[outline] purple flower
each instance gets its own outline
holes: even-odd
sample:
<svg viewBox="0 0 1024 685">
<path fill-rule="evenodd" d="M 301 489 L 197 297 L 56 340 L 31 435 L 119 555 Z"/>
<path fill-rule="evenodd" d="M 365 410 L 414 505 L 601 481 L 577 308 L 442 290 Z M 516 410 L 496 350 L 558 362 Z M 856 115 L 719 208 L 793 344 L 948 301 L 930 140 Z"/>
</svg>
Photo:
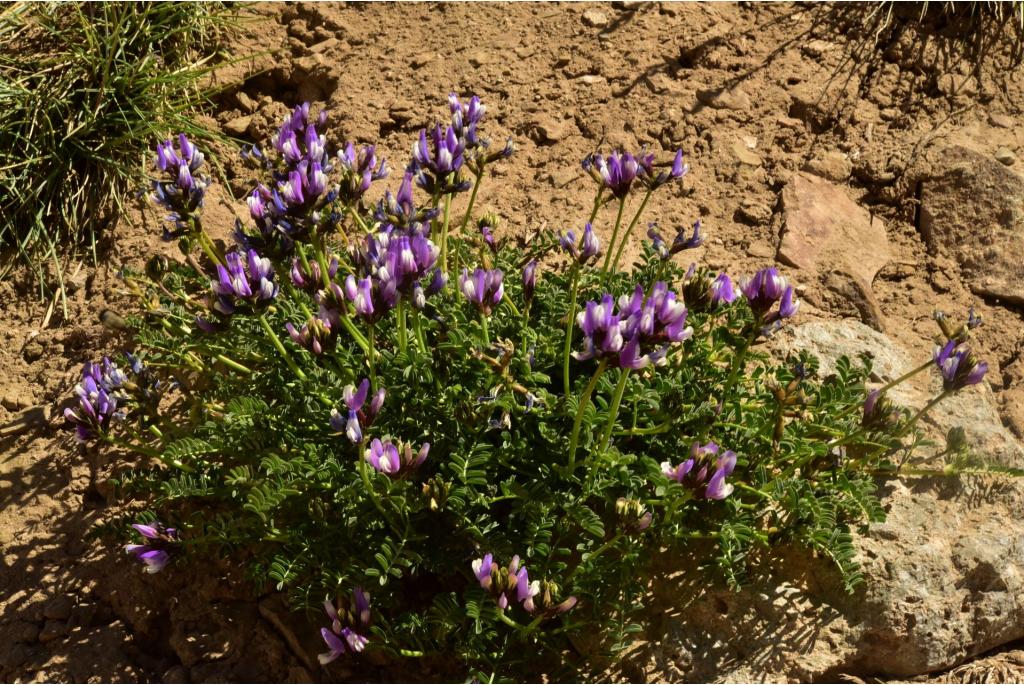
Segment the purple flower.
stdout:
<svg viewBox="0 0 1024 685">
<path fill-rule="evenodd" d="M 560 602 L 552 597 L 558 590 L 557 585 L 548 581 L 543 581 L 533 581 L 530 586 L 530 596 L 523 603 L 523 607 L 528 613 L 546 618 L 553 618 L 574 608 L 578 602 L 576 596 L 571 596 Z"/>
<path fill-rule="evenodd" d="M 152 184 L 152 197 L 156 203 L 170 211 L 166 219 L 175 225 L 175 231 L 164 229 L 164 240 L 180 237 L 194 230 L 191 220 L 202 207 L 206 189 L 209 184 L 209 178 L 197 173 L 204 161 L 204 155 L 188 139 L 184 133 L 178 135 L 178 144 L 177 151 L 172 140 L 165 140 L 157 145 L 155 166 L 164 176 L 162 180 L 154 180 Z"/>
<path fill-rule="evenodd" d="M 471 564 L 472 571 L 479 584 L 493 596 L 500 609 L 506 610 L 512 602 L 520 603 L 529 612 L 533 612 L 533 599 L 539 591 L 539 583 L 530 581 L 526 565 L 522 563 L 518 555 L 514 556 L 507 567 L 501 567 L 495 562 L 492 554 L 488 553 L 481 558 L 474 560 Z"/>
<path fill-rule="evenodd" d="M 322 286 L 322 274 L 318 261 L 308 261 L 308 270 L 300 258 L 296 257 L 293 261 L 290 276 L 292 283 L 298 288 L 307 292 L 315 292 Z M 339 266 L 338 258 L 332 255 L 328 266 L 328 278 L 333 279 L 337 273 Z"/>
<path fill-rule="evenodd" d="M 943 387 L 946 392 L 956 391 L 981 382 L 988 369 L 987 362 L 978 362 L 968 347 L 954 340 L 950 340 L 943 346 L 935 348 L 934 361 L 938 367 L 943 380 Z"/>
<path fill-rule="evenodd" d="M 639 533 L 649 528 L 653 520 L 653 514 L 639 501 L 635 499 L 629 499 L 621 497 L 616 500 L 615 507 L 616 514 L 626 531 L 633 533 Z"/>
<path fill-rule="evenodd" d="M 524 299 L 526 303 L 531 303 L 535 292 L 536 282 L 536 276 L 537 260 L 533 259 L 527 263 L 523 270 L 522 279 L 523 285 Z"/>
<path fill-rule="evenodd" d="M 694 443 L 690 451 L 690 458 L 674 466 L 668 460 L 661 464 L 662 472 L 666 477 L 694 490 L 706 499 L 722 500 L 733 492 L 734 487 L 725 480 L 734 470 L 737 458 L 734 452 L 727 450 L 718 457 L 719 447 L 716 443 L 710 442 L 704 445 Z M 715 463 L 710 463 L 713 458 Z"/>
<path fill-rule="evenodd" d="M 381 272 L 358 280 L 352 274 L 346 278 L 344 290 L 346 296 L 353 305 L 357 314 L 369 323 L 374 323 L 379 320 L 397 304 L 398 297 L 397 282 L 385 269 Z"/>
<path fill-rule="evenodd" d="M 374 439 L 365 453 L 364 458 L 377 471 L 391 477 L 396 478 L 411 470 L 418 468 L 426 459 L 429 453 L 430 443 L 424 443 L 414 455 L 412 444 L 399 442 L 396 446 L 389 438 L 384 440 Z"/>
<path fill-rule="evenodd" d="M 638 285 L 632 296 L 624 296 L 619 299 L 617 312 L 612 294 L 605 294 L 600 302 L 590 301 L 577 316 L 577 323 L 584 333 L 583 350 L 573 354 L 576 359 L 608 358 L 621 368 L 640 369 L 652 363 L 661 363 L 670 345 L 684 341 L 692 335 L 693 329 L 686 325 L 688 311 L 681 299 L 662 282 L 656 282 L 649 297 L 645 297 L 643 287 Z"/>
<path fill-rule="evenodd" d="M 352 143 L 348 143 L 345 148 L 337 153 L 337 157 L 341 174 L 341 183 L 339 194 L 342 203 L 348 206 L 353 206 L 361 200 L 373 182 L 387 177 L 389 170 L 386 163 L 383 159 L 378 161 L 374 146 L 368 145 L 357 149 Z"/>
<path fill-rule="evenodd" d="M 652 191 L 671 180 L 682 177 L 688 170 L 688 166 L 683 163 L 682 151 L 678 150 L 668 171 L 655 172 L 654 154 L 642 153 L 638 156 L 616 151 L 606 156 L 599 154 L 593 154 L 584 159 L 582 166 L 590 175 L 616 198 L 621 198 L 628 194 L 634 183 L 638 182 Z"/>
<path fill-rule="evenodd" d="M 321 665 L 325 665 L 335 660 L 347 651 L 355 653 L 362 652 L 370 640 L 365 636 L 371 624 L 370 596 L 359 587 L 353 590 L 352 599 L 340 598 L 337 609 L 331 600 L 324 601 L 324 610 L 331 622 L 330 628 L 321 628 L 321 635 L 330 650 L 317 656 Z"/>
<path fill-rule="evenodd" d="M 361 443 L 363 438 L 362 427 L 372 426 L 382 407 L 386 396 L 385 388 L 379 388 L 374 394 L 367 409 L 363 409 L 369 393 L 370 383 L 368 379 L 363 379 L 357 387 L 351 383 L 343 389 L 343 398 L 348 412 L 345 417 L 334 408 L 331 413 L 330 424 L 334 432 L 339 435 L 343 433 L 355 444 Z"/>
<path fill-rule="evenodd" d="M 486 108 L 481 102 L 479 97 L 474 95 L 465 103 L 461 102 L 457 94 L 453 92 L 449 94 L 448 99 L 451 115 L 452 127 L 457 137 L 467 150 L 481 145 L 477 130 L 479 122 L 483 119 Z"/>
<path fill-rule="evenodd" d="M 381 223 L 383 231 L 398 230 L 410 233 L 422 233 L 428 236 L 430 231 L 429 220 L 438 215 L 439 209 L 427 208 L 417 209 L 414 202 L 413 187 L 414 174 L 408 170 L 404 175 L 396 196 L 392 195 L 390 191 L 386 191 L 383 200 L 379 201 L 374 212 L 374 218 Z"/>
<path fill-rule="evenodd" d="M 105 356 L 100 363 L 87 363 L 83 368 L 81 382 L 76 385 L 75 390 L 79 404 L 78 409 L 66 408 L 64 412 L 66 426 L 74 430 L 76 439 L 83 443 L 105 436 L 113 423 L 122 420 L 126 414 L 124 410 L 118 408 L 119 403 L 128 398 L 124 389 L 130 382 L 128 376 Z M 137 384 L 132 383 L 133 387 L 140 389 Z"/>
<path fill-rule="evenodd" d="M 701 221 L 698 219 L 693 225 L 691 236 L 687 238 L 685 232 L 682 228 L 679 229 L 670 249 L 670 253 L 674 254 L 680 251 L 700 247 L 703 243 L 703 238 L 700 233 L 701 229 Z"/>
<path fill-rule="evenodd" d="M 731 280 L 727 274 L 721 272 L 710 285 L 712 307 L 716 309 L 725 305 L 732 303 L 737 297 Z"/>
<path fill-rule="evenodd" d="M 321 355 L 325 351 L 331 351 L 335 348 L 340 324 L 340 314 L 321 305 L 318 314 L 312 317 L 299 330 L 289 321 L 285 327 L 290 337 L 296 344 L 316 355 Z"/>
<path fill-rule="evenodd" d="M 156 573 L 160 571 L 169 563 L 173 549 L 179 540 L 178 531 L 173 528 L 167 528 L 157 521 L 147 524 L 133 524 L 132 526 L 146 541 L 142 544 L 129 544 L 125 546 L 126 553 L 135 555 L 136 559 L 145 566 L 144 570 L 148 573 Z"/>
<path fill-rule="evenodd" d="M 559 238 L 560 245 L 570 256 L 574 260 L 582 266 L 592 261 L 596 261 L 600 253 L 600 241 L 593 230 L 592 225 L 588 223 L 585 227 L 578 245 L 573 231 L 568 231 Z"/>
<path fill-rule="evenodd" d="M 414 144 L 412 152 L 413 159 L 406 171 L 412 173 L 418 185 L 432 195 L 441 195 L 468 190 L 471 184 L 461 179 L 461 171 L 464 162 L 465 142 L 460 140 L 454 128 L 437 125 L 429 137 L 425 129 L 420 131 L 419 140 Z"/>
<path fill-rule="evenodd" d="M 754 276 L 741 283 L 741 289 L 747 300 L 750 307 L 766 334 L 778 327 L 782 321 L 795 315 L 799 308 L 799 302 L 795 301 L 793 288 L 778 272 L 773 266 L 756 272 Z M 772 312 L 775 302 L 779 302 L 779 309 Z"/>
<path fill-rule="evenodd" d="M 251 249 L 246 252 L 236 250 L 225 255 L 225 265 L 217 265 L 217 280 L 211 281 L 211 287 L 214 297 L 211 303 L 211 308 L 220 315 L 231 316 L 239 303 L 245 303 L 255 308 L 266 306 L 275 298 L 278 292 L 278 287 L 274 281 L 274 273 L 269 259 L 261 257 L 255 250 Z"/>
<path fill-rule="evenodd" d="M 499 270 L 488 270 L 477 268 L 471 276 L 465 268 L 459 278 L 459 288 L 465 298 L 486 316 L 490 315 L 493 310 L 500 302 L 503 296 L 503 272 Z"/>
</svg>

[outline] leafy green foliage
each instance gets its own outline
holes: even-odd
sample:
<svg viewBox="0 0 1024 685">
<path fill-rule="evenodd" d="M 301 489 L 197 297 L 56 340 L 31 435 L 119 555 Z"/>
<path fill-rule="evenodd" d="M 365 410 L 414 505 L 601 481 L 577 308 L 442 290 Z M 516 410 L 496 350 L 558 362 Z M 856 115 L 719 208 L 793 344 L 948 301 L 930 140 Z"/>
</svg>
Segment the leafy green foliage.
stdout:
<svg viewBox="0 0 1024 685">
<path fill-rule="evenodd" d="M 353 315 L 332 349 L 315 355 L 279 335 L 317 309 L 312 297 L 286 280 L 291 260 L 275 262 L 281 294 L 262 312 L 240 308 L 218 333 L 200 332 L 194 318 L 210 316 L 204 299 L 211 277 L 185 264 L 124 275 L 147 308 L 135 323 L 137 352 L 167 380 L 159 412 L 135 413 L 105 439 L 160 460 L 156 466 L 120 473 L 117 484 L 182 532 L 183 562 L 216 553 L 244 561 L 255 584 L 287 592 L 296 609 L 316 610 L 327 598 L 348 597 L 356 586 L 372 590 L 374 619 L 368 648 L 404 656 L 454 655 L 475 678 L 580 678 L 589 675 L 598 655 L 621 651 L 640 628 L 657 558 L 665 552 L 698 550 L 709 582 L 739 586 L 779 545 L 801 546 L 831 563 L 848 591 L 863 580 L 856 564 L 852 530 L 885 517 L 873 480 L 914 437 L 915 416 L 895 407 L 864 417 L 868 360 L 839 360 L 832 375 L 820 375 L 817 359 L 800 352 L 782 360 L 763 351 L 766 318 L 742 298 L 712 306 L 695 285 L 704 282 L 648 246 L 630 273 L 564 266 L 554 238 L 546 235 L 520 248 L 505 243 L 492 252 L 439 216 L 431 231 L 450 236 L 451 263 L 501 269 L 506 275 L 503 300 L 486 319 L 452 286 L 431 297 L 421 312 L 403 302 L 371 329 Z M 627 372 L 605 362 L 568 360 L 569 386 L 562 381 L 568 304 L 576 287 L 580 302 L 651 289 L 658 280 L 687 295 L 692 336 L 667 347 L 660 362 Z M 500 606 L 493 573 L 481 584 L 472 563 L 487 554 L 506 566 L 517 555 L 536 584 L 537 609 L 514 599 Z M 352 439 L 331 423 L 332 409 L 346 414 L 346 389 L 369 377 L 387 393 L 379 413 Z M 389 475 L 370 466 L 365 456 L 369 440 L 389 438 L 416 446 L 431 443 L 425 462 Z M 670 469 L 692 456 L 708 475 L 722 464 L 704 461 L 698 448 L 712 441 L 738 455 L 726 488 L 713 495 L 706 477 L 671 478 Z M 518 274 L 534 257 L 544 265 L 531 301 Z M 342 250 L 336 232 L 312 248 Z M 338 225 L 356 244 L 359 227 Z M 355 267 L 343 254 L 341 273 Z"/>
</svg>

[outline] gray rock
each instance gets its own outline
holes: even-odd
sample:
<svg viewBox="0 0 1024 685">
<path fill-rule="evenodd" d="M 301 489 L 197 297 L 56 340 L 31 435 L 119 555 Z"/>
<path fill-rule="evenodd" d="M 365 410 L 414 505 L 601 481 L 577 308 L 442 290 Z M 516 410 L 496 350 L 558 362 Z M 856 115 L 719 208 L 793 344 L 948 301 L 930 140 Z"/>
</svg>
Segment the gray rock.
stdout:
<svg viewBox="0 0 1024 685">
<path fill-rule="evenodd" d="M 604 28 L 608 23 L 608 18 L 606 14 L 596 9 L 589 9 L 584 11 L 581 17 L 583 23 L 588 26 L 595 28 Z"/>
<path fill-rule="evenodd" d="M 921 230 L 929 249 L 958 263 L 971 290 L 977 294 L 1002 299 L 1013 304 L 1024 305 L 1024 281 L 1021 277 L 1021 265 L 1024 261 L 1024 177 L 995 160 L 992 156 L 960 146 L 951 146 L 937 152 L 932 163 L 923 162 L 913 169 L 912 178 L 921 183 Z"/>
<path fill-rule="evenodd" d="M 1008 148 L 1004 147 L 1000 147 L 996 152 L 994 156 L 995 159 L 1006 166 L 1012 166 L 1016 160 L 1014 153 Z"/>
<path fill-rule="evenodd" d="M 853 167 L 852 163 L 845 154 L 838 152 L 831 152 L 812 159 L 804 166 L 804 170 L 831 181 L 838 183 L 846 182 L 851 175 Z"/>
<path fill-rule="evenodd" d="M 879 483 L 889 519 L 854 534 L 865 582 L 851 594 L 844 593 L 828 563 L 796 548 L 776 548 L 771 569 L 737 594 L 724 591 L 694 592 L 692 588 L 703 587 L 700 572 L 679 570 L 677 560 L 666 562 L 675 572 L 666 572 L 655 586 L 655 598 L 673 609 L 662 617 L 659 638 L 631 658 L 651 661 L 659 671 L 678 681 L 833 681 L 839 673 L 907 677 L 949 668 L 988 650 L 1024 637 L 1024 520 L 1018 515 L 1024 503 L 1024 481 L 996 476 L 937 476 L 886 480 Z M 872 352 L 876 374 L 886 380 L 917 365 L 919 355 L 907 352 L 886 336 L 856 321 L 811 321 L 782 330 L 770 344 L 776 355 L 797 349 L 809 349 L 820 357 L 822 373 L 830 373 L 838 356 Z M 983 391 L 965 401 L 988 408 L 965 419 L 972 424 L 982 415 L 993 431 L 999 425 L 990 393 Z M 926 395 L 936 378 L 923 375 L 906 392 Z M 985 441 L 978 446 L 980 456 L 994 461 L 993 444 Z"/>
</svg>

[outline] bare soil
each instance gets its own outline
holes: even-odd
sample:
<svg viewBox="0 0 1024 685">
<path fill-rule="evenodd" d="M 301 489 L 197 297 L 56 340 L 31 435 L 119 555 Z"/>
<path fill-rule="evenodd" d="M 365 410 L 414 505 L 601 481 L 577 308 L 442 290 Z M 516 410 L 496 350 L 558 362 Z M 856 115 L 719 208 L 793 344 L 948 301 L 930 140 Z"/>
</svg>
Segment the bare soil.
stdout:
<svg viewBox="0 0 1024 685">
<path fill-rule="evenodd" d="M 499 239 L 516 240 L 535 230 L 579 228 L 587 216 L 594 189 L 578 162 L 593 150 L 648 148 L 663 156 L 681 146 L 691 167 L 684 183 L 660 194 L 645 218 L 669 233 L 700 218 L 709 240 L 694 258 L 739 275 L 772 262 L 780 239 L 779 196 L 789 177 L 806 167 L 835 181 L 884 221 L 893 258 L 874 280 L 884 332 L 900 343 L 930 355 L 935 306 L 960 317 L 972 304 L 985 319 L 976 344 L 996 372 L 988 378 L 997 395 L 1024 377 L 1022 311 L 994 300 L 978 300 L 962 282 L 959 264 L 929 254 L 916 224 L 915 186 L 907 170 L 952 142 L 992 154 L 1004 147 L 1021 156 L 1024 132 L 1020 109 L 1024 84 L 1005 50 L 994 46 L 976 69 L 970 46 L 949 37 L 955 28 L 935 19 L 868 32 L 868 8 L 780 4 L 630 3 L 559 4 L 260 4 L 231 49 L 236 56 L 255 55 L 215 73 L 221 92 L 210 122 L 251 143 L 264 141 L 290 107 L 306 99 L 324 104 L 331 114 L 331 141 L 377 142 L 394 169 L 403 168 L 416 130 L 445 117 L 447 92 L 478 93 L 488 106 L 487 132 L 496 142 L 512 135 L 520 150 L 483 187 L 478 208 L 500 216 Z M 115 503 L 105 478 L 128 462 L 125 454 L 105 454 L 99 464 L 85 456 L 61 428 L 59 404 L 70 394 L 83 363 L 128 342 L 97 321 L 103 307 L 124 311 L 134 306 L 116 273 L 123 265 L 139 266 L 156 251 L 177 258 L 176 248 L 160 241 L 159 216 L 140 204 L 123 215 L 104 241 L 98 265 L 69 263 L 67 312 L 59 301 L 41 300 L 25 275 L 0 282 L 0 680 L 62 681 L 389 680 L 388 671 L 316 668 L 315 624 L 288 617 L 273 597 L 253 598 L 237 570 L 218 566 L 146 576 L 124 556 L 114 537 L 89 537 L 94 527 L 119 517 L 132 503 Z M 231 150 L 218 150 L 226 184 L 211 192 L 205 223 L 226 238 L 236 216 L 246 217 L 243 199 L 253 179 Z M 825 317 L 860 316 L 854 305 L 790 271 L 803 290 L 804 314 Z M 596 226 L 606 239 L 614 217 L 601 214 Z"/>
</svg>

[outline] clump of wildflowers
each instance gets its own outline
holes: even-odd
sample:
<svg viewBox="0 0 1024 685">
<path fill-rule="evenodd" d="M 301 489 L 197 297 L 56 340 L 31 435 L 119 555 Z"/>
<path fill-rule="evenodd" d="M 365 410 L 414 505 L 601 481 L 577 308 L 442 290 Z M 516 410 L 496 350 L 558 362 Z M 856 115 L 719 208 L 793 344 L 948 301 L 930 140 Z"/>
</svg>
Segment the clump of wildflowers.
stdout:
<svg viewBox="0 0 1024 685">
<path fill-rule="evenodd" d="M 726 582 L 734 585 L 777 542 L 802 542 L 833 563 L 848 590 L 860 581 L 848 528 L 884 517 L 876 492 L 877 476 L 966 452 L 965 433 L 951 429 L 944 452 L 911 457 L 925 443 L 917 421 L 942 398 L 982 380 L 988 367 L 968 351 L 976 314 L 959 326 L 937 314 L 943 343 L 921 367 L 881 387 L 869 387 L 869 366 L 839 359 L 826 379 L 807 353 L 781 362 L 758 349 L 799 308 L 794 289 L 776 267 L 763 268 L 737 287 L 728 274 L 693 265 L 686 271 L 672 257 L 704 243 L 700 221 L 666 238 L 652 224 L 638 261 L 621 271 L 619 261 L 655 190 L 687 173 L 681 150 L 659 162 L 651 151 L 594 154 L 583 162 L 597 186 L 582 231 L 511 238 L 475 206 L 489 164 L 513 152 L 489 147 L 483 102 L 452 94 L 440 125 L 421 132 L 396 192 L 374 190 L 388 170 L 373 144 L 327 151 L 326 115 L 302 104 L 290 113 L 267 149 L 247 152 L 264 174 L 248 199 L 251 227 L 236 230 L 237 248 L 222 254 L 200 227 L 202 154 L 184 137 L 158 147 L 158 202 L 175 212 L 189 260 L 124 274 L 130 291 L 139 294 L 148 315 L 132 322 L 139 356 L 87 365 L 65 421 L 80 440 L 139 453 L 142 465 L 116 475 L 124 490 L 187 530 L 189 557 L 230 554 L 264 587 L 278 587 L 302 610 L 345 587 L 355 591 L 327 604 L 321 663 L 374 650 L 378 658 L 457 654 L 472 677 L 537 680 L 541 666 L 556 659 L 575 674 L 588 672 L 576 642 L 584 634 L 606 648 L 622 646 L 664 550 L 686 560 L 705 551 L 688 545 L 704 539 Z M 141 523 L 129 552 L 155 573 L 183 547 L 177 529 Z M 889 402 L 888 389 L 934 366 L 941 372 L 944 390 L 916 413 Z M 205 295 L 214 319 L 190 326 Z M 380 586 L 372 631 L 368 585 Z M 465 203 L 452 199 L 472 187 Z"/>
</svg>

